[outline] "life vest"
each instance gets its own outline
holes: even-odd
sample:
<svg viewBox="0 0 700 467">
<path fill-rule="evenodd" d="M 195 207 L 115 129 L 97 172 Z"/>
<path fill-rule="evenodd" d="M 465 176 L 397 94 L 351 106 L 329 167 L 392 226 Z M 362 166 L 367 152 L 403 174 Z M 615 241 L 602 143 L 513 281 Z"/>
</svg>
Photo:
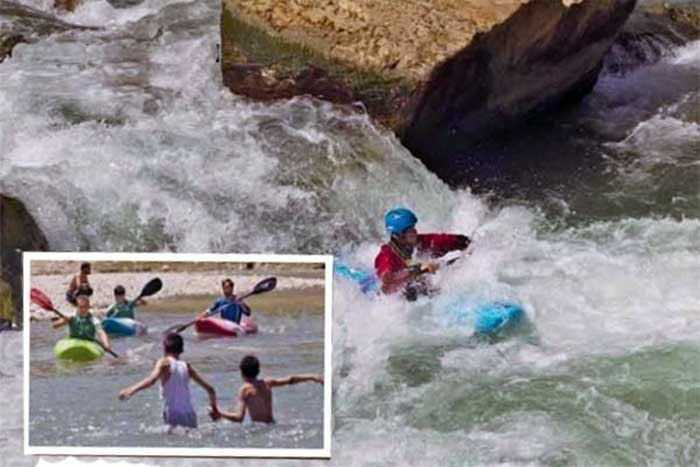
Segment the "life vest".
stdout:
<svg viewBox="0 0 700 467">
<path fill-rule="evenodd" d="M 93 315 L 89 311 L 87 315 L 84 319 L 77 315 L 72 316 L 69 320 L 69 337 L 74 338 L 93 340 L 95 338 L 96 328 Z"/>
</svg>

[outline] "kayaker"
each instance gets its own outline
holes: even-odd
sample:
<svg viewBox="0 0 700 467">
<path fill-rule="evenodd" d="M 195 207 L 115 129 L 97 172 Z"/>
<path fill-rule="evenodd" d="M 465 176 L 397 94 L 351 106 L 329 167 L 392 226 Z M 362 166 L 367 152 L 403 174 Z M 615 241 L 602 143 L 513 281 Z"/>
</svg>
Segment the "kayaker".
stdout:
<svg viewBox="0 0 700 467">
<path fill-rule="evenodd" d="M 90 302 L 88 297 L 84 295 L 78 295 L 76 299 L 77 313 L 67 319 L 60 317 L 52 323 L 54 330 L 66 324 L 69 324 L 69 337 L 73 338 L 91 340 L 97 340 L 102 343 L 105 348 L 111 350 L 111 344 L 109 338 L 102 328 L 99 320 L 90 313 Z"/>
<path fill-rule="evenodd" d="M 135 301 L 127 301 L 125 294 L 125 288 L 121 285 L 117 285 L 114 290 L 115 303 L 109 307 L 106 313 L 106 317 L 121 318 L 126 318 L 135 319 L 135 315 L 134 310 L 137 305 L 144 305 L 147 303 L 142 299 Z"/>
<path fill-rule="evenodd" d="M 375 271 L 382 284 L 381 289 L 383 293 L 390 294 L 403 290 L 407 299 L 415 300 L 418 294 L 430 294 L 430 288 L 429 283 L 425 277 L 424 273 L 434 273 L 439 268 L 438 264 L 428 259 L 437 258 L 455 250 L 465 250 L 471 242 L 467 235 L 444 234 L 418 234 L 415 227 L 418 221 L 416 215 L 408 209 L 402 208 L 396 208 L 387 212 L 385 216 L 385 226 L 390 235 L 389 242 L 381 246 L 378 254 L 375 259 Z M 427 260 L 422 263 L 414 259 L 414 252 L 418 259 Z"/>
<path fill-rule="evenodd" d="M 250 316 L 251 310 L 249 306 L 243 302 L 238 301 L 234 292 L 235 284 L 230 278 L 226 278 L 221 283 L 223 296 L 214 301 L 210 308 L 199 314 L 202 318 L 220 313 L 222 318 L 236 323 L 240 323 L 243 314 Z"/>
<path fill-rule="evenodd" d="M 91 273 L 91 265 L 87 262 L 83 262 L 80 267 L 80 271 L 72 279 L 68 287 L 66 294 L 66 300 L 73 305 L 76 305 L 76 297 L 79 295 L 91 296 L 93 294 L 93 290 L 89 283 L 88 277 Z"/>
<path fill-rule="evenodd" d="M 196 370 L 188 363 L 180 359 L 180 355 L 184 352 L 184 340 L 178 333 L 169 333 L 163 341 L 164 356 L 158 359 L 153 370 L 150 375 L 141 381 L 120 390 L 118 398 L 123 401 L 128 399 L 134 394 L 153 385 L 159 380 L 161 384 L 161 397 L 164 401 L 163 416 L 164 422 L 172 428 L 179 426 L 187 428 L 197 428 L 197 417 L 192 402 L 189 387 L 190 377 L 196 382 L 207 392 L 212 409 L 216 409 L 216 393 L 214 388 L 198 374 Z"/>
<path fill-rule="evenodd" d="M 316 375 L 297 375 L 280 378 L 274 378 L 258 379 L 260 368 L 259 360 L 254 355 L 247 355 L 241 360 L 239 367 L 244 384 L 239 388 L 236 407 L 233 412 L 219 410 L 214 404 L 210 410 L 210 415 L 213 420 L 217 421 L 222 418 L 235 422 L 242 422 L 247 410 L 250 414 L 251 420 L 256 422 L 275 423 L 272 404 L 272 387 L 290 385 L 309 381 L 323 384 L 323 377 Z"/>
</svg>

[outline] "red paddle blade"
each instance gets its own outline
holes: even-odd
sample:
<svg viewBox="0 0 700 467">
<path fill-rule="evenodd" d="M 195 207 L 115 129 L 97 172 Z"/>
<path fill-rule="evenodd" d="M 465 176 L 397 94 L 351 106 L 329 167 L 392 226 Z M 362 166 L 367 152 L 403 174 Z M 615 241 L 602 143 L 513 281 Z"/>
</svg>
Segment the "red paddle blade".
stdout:
<svg viewBox="0 0 700 467">
<path fill-rule="evenodd" d="M 30 297 L 31 301 L 39 306 L 44 309 L 50 311 L 55 309 L 50 299 L 42 292 L 38 289 L 32 288 L 30 292 Z"/>
</svg>

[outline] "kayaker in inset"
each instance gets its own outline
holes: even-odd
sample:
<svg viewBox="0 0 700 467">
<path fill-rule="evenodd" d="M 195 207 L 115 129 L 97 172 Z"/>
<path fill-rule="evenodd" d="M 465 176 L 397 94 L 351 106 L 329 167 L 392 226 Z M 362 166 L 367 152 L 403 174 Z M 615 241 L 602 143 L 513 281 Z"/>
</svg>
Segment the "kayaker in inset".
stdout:
<svg viewBox="0 0 700 467">
<path fill-rule="evenodd" d="M 136 320 L 134 310 L 137 305 L 145 305 L 146 303 L 144 299 L 139 299 L 136 301 L 127 301 L 125 294 L 125 288 L 121 285 L 117 285 L 114 289 L 115 303 L 109 307 L 106 313 L 106 317 L 119 318 L 128 318 Z"/>
<path fill-rule="evenodd" d="M 76 305 L 76 297 L 79 295 L 90 296 L 93 294 L 93 290 L 89 283 L 88 277 L 91 273 L 91 267 L 90 263 L 86 262 L 81 264 L 80 268 L 80 272 L 73 277 L 66 293 L 66 300 L 73 305 Z"/>
<path fill-rule="evenodd" d="M 105 348 L 111 350 L 111 344 L 109 338 L 102 328 L 99 320 L 90 313 L 90 303 L 89 298 L 85 295 L 78 295 L 76 298 L 77 314 L 67 319 L 60 317 L 52 323 L 54 330 L 68 323 L 69 327 L 69 337 L 73 338 L 91 340 L 97 340 L 102 343 Z"/>
<path fill-rule="evenodd" d="M 222 418 L 235 422 L 242 422 L 247 410 L 250 414 L 251 420 L 256 422 L 275 423 L 272 404 L 272 387 L 290 385 L 309 381 L 323 384 L 323 377 L 316 375 L 297 375 L 280 378 L 274 378 L 258 379 L 260 368 L 259 360 L 254 355 L 247 355 L 241 361 L 239 366 L 244 383 L 238 391 L 237 403 L 233 412 L 219 410 L 214 404 L 210 410 L 210 415 L 214 422 Z"/>
<path fill-rule="evenodd" d="M 378 254 L 375 259 L 375 272 L 381 283 L 382 292 L 388 294 L 403 291 L 407 299 L 415 300 L 419 294 L 428 295 L 431 289 L 425 273 L 434 273 L 440 267 L 437 263 L 431 262 L 429 258 L 437 258 L 455 250 L 465 250 L 471 242 L 467 236 L 451 234 L 418 234 L 415 227 L 418 221 L 416 215 L 410 210 L 403 208 L 397 208 L 387 212 L 385 216 L 385 226 L 390 235 L 389 242 L 381 246 Z M 418 258 L 424 258 L 428 261 L 422 262 L 414 261 L 414 252 Z"/>
<path fill-rule="evenodd" d="M 235 284 L 229 277 L 221 281 L 223 296 L 214 301 L 210 308 L 201 313 L 199 317 L 204 318 L 215 314 L 220 313 L 222 318 L 239 324 L 243 314 L 250 316 L 251 310 L 249 306 L 243 302 L 239 301 L 234 293 Z"/>
<path fill-rule="evenodd" d="M 159 380 L 161 384 L 161 397 L 164 401 L 163 416 L 164 422 L 172 428 L 179 426 L 187 428 L 197 428 L 197 417 L 192 402 L 189 387 L 190 377 L 199 384 L 208 394 L 212 409 L 216 408 L 216 393 L 214 388 L 198 374 L 191 365 L 180 359 L 180 355 L 184 352 L 184 340 L 178 333 L 170 333 L 163 340 L 164 356 L 158 359 L 153 370 L 150 375 L 141 381 L 120 390 L 118 398 L 123 401 L 128 399 L 134 394 L 153 385 Z"/>
</svg>

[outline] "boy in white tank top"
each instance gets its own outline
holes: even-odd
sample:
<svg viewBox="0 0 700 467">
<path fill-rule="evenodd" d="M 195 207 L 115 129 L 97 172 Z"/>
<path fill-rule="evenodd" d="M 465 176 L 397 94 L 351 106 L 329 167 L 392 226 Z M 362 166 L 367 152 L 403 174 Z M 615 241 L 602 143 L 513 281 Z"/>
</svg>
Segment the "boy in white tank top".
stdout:
<svg viewBox="0 0 700 467">
<path fill-rule="evenodd" d="M 184 345 L 182 337 L 176 333 L 169 333 L 163 342 L 164 348 L 164 357 L 159 358 L 151 374 L 140 382 L 122 389 L 119 394 L 119 400 L 126 400 L 138 391 L 148 388 L 160 379 L 161 385 L 161 397 L 164 401 L 163 416 L 165 423 L 171 427 L 180 426 L 188 428 L 197 428 L 197 422 L 196 413 L 192 404 L 189 388 L 189 381 L 190 377 L 207 391 L 212 409 L 216 407 L 216 396 L 214 388 L 197 373 L 191 365 L 179 359 L 180 354 L 184 352 Z"/>
</svg>

